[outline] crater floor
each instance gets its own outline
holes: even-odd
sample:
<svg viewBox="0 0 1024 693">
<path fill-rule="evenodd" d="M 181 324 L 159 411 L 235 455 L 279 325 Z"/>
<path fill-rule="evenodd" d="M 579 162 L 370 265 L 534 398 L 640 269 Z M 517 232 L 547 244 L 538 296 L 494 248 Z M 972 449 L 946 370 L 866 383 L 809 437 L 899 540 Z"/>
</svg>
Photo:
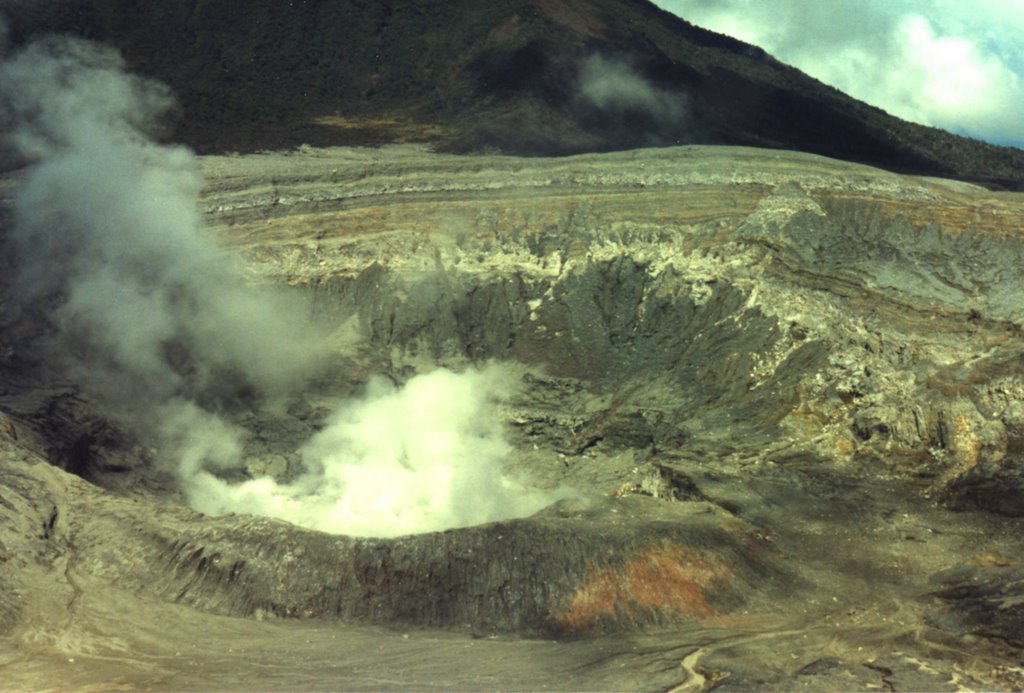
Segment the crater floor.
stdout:
<svg viewBox="0 0 1024 693">
<path fill-rule="evenodd" d="M 405 146 L 203 158 L 203 208 L 209 233 L 245 259 L 250 282 L 288 287 L 331 336 L 331 364 L 283 407 L 263 409 L 241 402 L 223 414 L 250 432 L 241 477 L 288 479 L 300 441 L 324 425 L 328 401 L 357 395 L 375 373 L 400 384 L 440 366 L 459 371 L 489 362 L 507 364 L 519 384 L 498 409 L 512 448 L 506 470 L 539 488 L 575 491 L 531 517 L 398 538 L 364 538 L 315 533 L 278 520 L 235 514 L 212 518 L 185 507 L 175 480 L 152 463 L 152 455 L 31 350 L 38 326 L 0 306 L 0 680 L 13 689 L 83 688 L 218 689 L 404 689 L 919 690 L 1006 689 L 1023 686 L 1021 604 L 1024 419 L 1023 194 L 995 193 L 963 183 L 908 177 L 804 154 L 756 149 L 691 147 L 548 159 L 444 156 Z M 0 186 L 8 202 L 19 180 L 12 174 Z"/>
</svg>

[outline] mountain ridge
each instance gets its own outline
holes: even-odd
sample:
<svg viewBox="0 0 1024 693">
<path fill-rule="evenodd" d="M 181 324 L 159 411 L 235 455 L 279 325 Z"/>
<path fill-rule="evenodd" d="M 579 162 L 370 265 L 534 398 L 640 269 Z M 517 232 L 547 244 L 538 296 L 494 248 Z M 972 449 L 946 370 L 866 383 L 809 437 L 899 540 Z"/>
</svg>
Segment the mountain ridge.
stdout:
<svg viewBox="0 0 1024 693">
<path fill-rule="evenodd" d="M 181 101 L 173 136 L 203 152 L 246 151 L 310 145 L 367 145 L 426 140 L 442 151 L 556 155 L 682 144 L 729 144 L 805 151 L 902 172 L 964 179 L 998 189 L 1024 190 L 1024 151 L 993 145 L 904 121 L 845 95 L 741 41 L 699 28 L 645 0 L 509 0 L 483 4 L 462 0 L 399 0 L 369 4 L 355 0 L 311 0 L 288 3 L 253 0 L 243 13 L 224 0 L 177 0 L 149 8 L 120 0 L 58 0 L 48 14 L 25 11 L 8 16 L 14 44 L 51 30 L 83 37 L 118 48 L 130 68 L 168 83 Z M 587 87 L 590 73 L 609 82 L 596 91 Z M 653 112 L 669 103 L 670 117 Z"/>
</svg>

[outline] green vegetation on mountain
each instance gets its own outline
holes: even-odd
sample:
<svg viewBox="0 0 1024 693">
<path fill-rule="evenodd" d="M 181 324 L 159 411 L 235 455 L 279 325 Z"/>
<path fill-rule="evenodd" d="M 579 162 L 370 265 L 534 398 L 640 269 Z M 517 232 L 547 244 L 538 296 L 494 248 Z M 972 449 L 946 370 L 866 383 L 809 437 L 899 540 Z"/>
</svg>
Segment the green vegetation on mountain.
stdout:
<svg viewBox="0 0 1024 693">
<path fill-rule="evenodd" d="M 170 83 L 181 100 L 175 135 L 202 151 L 249 150 L 311 144 L 377 144 L 395 141 L 428 141 L 447 151 L 489 151 L 541 155 L 690 143 L 736 144 L 800 150 L 910 172 L 961 178 L 998 188 L 1024 189 L 1024 150 L 991 145 L 899 119 L 849 97 L 776 60 L 758 48 L 694 26 L 644 0 L 291 0 L 251 0 L 243 5 L 225 0 L 165 0 L 146 4 L 121 0 L 56 0 L 48 13 L 37 11 L 9 17 L 15 42 L 46 31 L 66 32 L 113 45 L 123 52 L 131 68 Z M 582 65 L 594 56 L 622 65 L 654 92 L 677 98 L 681 108 L 668 119 L 630 103 L 601 107 L 580 96 Z"/>
</svg>

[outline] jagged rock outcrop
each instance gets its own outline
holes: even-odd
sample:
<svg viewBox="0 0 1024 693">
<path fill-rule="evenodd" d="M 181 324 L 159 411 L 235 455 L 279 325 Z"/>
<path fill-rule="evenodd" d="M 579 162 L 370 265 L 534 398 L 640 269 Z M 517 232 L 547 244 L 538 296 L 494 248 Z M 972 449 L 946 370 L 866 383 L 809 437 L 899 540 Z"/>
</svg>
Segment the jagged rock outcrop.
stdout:
<svg viewBox="0 0 1024 693">
<path fill-rule="evenodd" d="M 328 314 L 357 321 L 365 350 L 395 373 L 424 355 L 430 360 L 504 358 L 544 367 L 547 376 L 581 382 L 611 398 L 589 424 L 614 429 L 620 425 L 661 448 L 679 449 L 681 441 L 738 425 L 761 455 L 766 442 L 816 429 L 816 453 L 860 459 L 903 456 L 909 474 L 938 474 L 1004 454 L 1008 438 L 996 431 L 1012 413 L 1020 375 L 1014 363 L 1020 339 L 1021 246 L 1012 231 L 1022 221 L 1019 198 L 948 181 L 906 178 L 813 157 L 753 150 L 685 148 L 501 165 L 501 160 L 418 159 L 414 152 L 275 159 L 282 173 L 273 192 L 241 184 L 248 164 L 211 158 L 209 172 L 233 170 L 240 177 L 208 192 L 207 210 L 227 241 L 248 252 L 268 277 L 307 288 Z M 310 166 L 288 181 L 293 160 Z M 453 167 L 441 177 L 435 173 L 442 160 Z M 316 171 L 332 182 L 315 183 Z"/>
</svg>

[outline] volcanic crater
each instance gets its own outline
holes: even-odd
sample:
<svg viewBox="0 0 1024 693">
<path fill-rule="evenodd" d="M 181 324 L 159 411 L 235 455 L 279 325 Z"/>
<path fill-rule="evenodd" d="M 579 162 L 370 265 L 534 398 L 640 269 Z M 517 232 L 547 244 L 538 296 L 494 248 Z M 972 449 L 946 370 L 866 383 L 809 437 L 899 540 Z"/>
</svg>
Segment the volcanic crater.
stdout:
<svg viewBox="0 0 1024 693">
<path fill-rule="evenodd" d="M 220 404 L 220 415 L 247 431 L 243 468 L 223 473 L 225 481 L 296 479 L 301 442 L 325 426 L 333 399 L 359 397 L 374 374 L 400 386 L 430 371 L 502 367 L 516 383 L 494 406 L 510 448 L 502 469 L 525 488 L 551 495 L 538 513 L 439 531 L 382 538 L 323 533 L 264 516 L 197 513 L 152 450 L 26 347 L 42 328 L 17 311 L 2 311 L 1 542 L 0 669 L 8 683 L 29 685 L 45 666 L 60 667 L 68 686 L 448 688 L 565 688 L 767 689 L 1012 687 L 1019 684 L 1021 513 L 1024 406 L 1022 246 L 1024 196 L 947 180 L 904 176 L 806 154 L 732 147 L 682 147 L 556 158 L 442 155 L 414 145 L 201 157 L 206 232 L 244 261 L 250 284 L 283 288 L 330 337 L 328 363 L 282 406 L 262 408 L 246 395 Z M 374 663 L 373 650 L 403 663 L 386 677 Z M 9 207 L 20 176 L 8 173 L 1 189 Z M 199 650 L 189 633 L 209 634 Z"/>
</svg>

